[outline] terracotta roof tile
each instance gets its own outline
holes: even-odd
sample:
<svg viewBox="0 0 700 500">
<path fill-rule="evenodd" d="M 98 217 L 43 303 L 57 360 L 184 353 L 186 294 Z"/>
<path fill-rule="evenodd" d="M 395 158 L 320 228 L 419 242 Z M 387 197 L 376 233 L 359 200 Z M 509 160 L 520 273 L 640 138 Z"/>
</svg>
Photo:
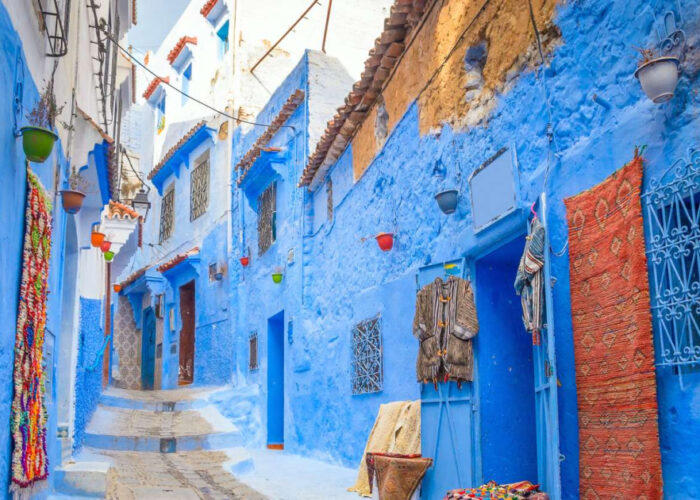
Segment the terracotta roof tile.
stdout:
<svg viewBox="0 0 700 500">
<path fill-rule="evenodd" d="M 130 275 L 124 280 L 120 284 L 123 289 L 134 282 L 138 279 L 145 274 L 145 272 L 149 269 L 150 265 L 141 268 Z"/>
<path fill-rule="evenodd" d="M 206 126 L 206 122 L 203 120 L 199 122 L 184 135 L 176 144 L 172 146 L 159 162 L 151 171 L 148 175 L 148 179 L 151 180 L 160 170 L 172 157 L 182 145 L 186 143 L 193 135 L 201 129 Z"/>
<path fill-rule="evenodd" d="M 137 0 L 133 0 L 132 7 L 132 24 L 136 25 L 137 23 Z"/>
<path fill-rule="evenodd" d="M 236 166 L 236 169 L 243 170 L 237 182 L 239 186 L 243 182 L 253 164 L 260 156 L 266 145 L 294 112 L 299 105 L 303 102 L 305 95 L 304 91 L 297 89 L 291 95 L 282 107 L 280 111 L 270 124 L 254 143 L 252 147 L 243 157 Z"/>
<path fill-rule="evenodd" d="M 107 218 L 111 219 L 115 218 L 120 219 L 128 219 L 137 220 L 139 216 L 137 212 L 130 207 L 124 204 L 110 200 L 108 206 L 108 211 L 106 215 Z"/>
<path fill-rule="evenodd" d="M 345 99 L 345 103 L 328 123 L 325 132 L 317 144 L 313 153 L 309 156 L 307 164 L 298 183 L 299 187 L 308 186 L 312 181 L 321 167 L 334 163 L 343 152 L 366 117 L 368 111 L 376 100 L 400 57 L 404 53 L 406 41 L 426 11 L 427 0 L 395 0 L 389 15 L 385 20 L 383 31 L 375 41 L 374 47 L 370 50 L 360 80 L 354 84 L 352 90 Z"/>
<path fill-rule="evenodd" d="M 186 45 L 188 43 L 195 45 L 197 44 L 197 37 L 182 36 L 168 54 L 167 58 L 168 62 L 172 65 Z"/>
<path fill-rule="evenodd" d="M 165 77 L 156 77 L 151 81 L 143 95 L 144 99 L 149 99 L 158 86 L 161 82 L 168 83 L 170 82 L 170 78 L 167 76 Z"/>
<path fill-rule="evenodd" d="M 194 247 L 188 251 L 180 254 L 178 254 L 169 260 L 162 264 L 157 267 L 157 271 L 162 273 L 173 268 L 182 262 L 189 257 L 198 253 L 200 248 Z"/>
<path fill-rule="evenodd" d="M 205 17 L 208 16 L 211 11 L 214 7 L 218 1 L 219 0 L 207 0 L 203 6 L 200 11 L 200 14 Z"/>
<path fill-rule="evenodd" d="M 80 116 L 91 124 L 95 130 L 99 133 L 101 137 L 109 143 L 112 144 L 114 143 L 114 139 L 110 136 L 101 128 L 97 122 L 84 111 L 80 107 L 76 107 L 77 111 Z"/>
</svg>

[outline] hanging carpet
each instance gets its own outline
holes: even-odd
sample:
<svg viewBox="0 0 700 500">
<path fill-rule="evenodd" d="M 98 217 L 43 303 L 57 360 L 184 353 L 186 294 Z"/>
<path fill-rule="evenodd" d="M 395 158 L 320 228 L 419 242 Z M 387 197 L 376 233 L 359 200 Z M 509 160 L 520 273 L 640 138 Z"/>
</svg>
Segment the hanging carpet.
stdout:
<svg viewBox="0 0 700 500">
<path fill-rule="evenodd" d="M 624 499 L 662 499 L 662 479 L 658 432 L 656 388 L 648 279 L 640 196 L 643 166 L 640 156 L 633 161 L 593 188 L 565 200 L 569 230 L 571 303 L 573 324 L 579 429 L 579 454 L 580 496 L 584 499 L 620 498 L 620 485 L 624 485 Z"/>
<path fill-rule="evenodd" d="M 45 486 L 48 475 L 48 463 L 46 447 L 46 430 L 47 416 L 44 401 L 44 369 L 42 365 L 48 288 L 47 284 L 51 245 L 51 202 L 37 177 L 28 169 L 27 178 L 27 196 L 20 290 L 15 345 L 14 370 L 14 391 L 11 415 L 11 431 L 13 440 L 12 461 L 12 481 L 11 490 L 15 499 L 28 498 Z"/>
</svg>

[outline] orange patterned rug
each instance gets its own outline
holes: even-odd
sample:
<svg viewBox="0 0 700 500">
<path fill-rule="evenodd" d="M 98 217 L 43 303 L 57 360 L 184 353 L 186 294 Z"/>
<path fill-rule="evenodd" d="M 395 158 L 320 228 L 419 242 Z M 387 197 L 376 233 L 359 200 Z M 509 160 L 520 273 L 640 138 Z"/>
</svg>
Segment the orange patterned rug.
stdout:
<svg viewBox="0 0 700 500">
<path fill-rule="evenodd" d="M 580 493 L 582 499 L 662 499 L 662 476 L 658 433 L 655 371 L 647 267 L 640 196 L 643 166 L 641 157 L 637 158 L 593 188 L 565 200 L 569 230 L 571 302 L 574 338 L 579 427 Z"/>
</svg>

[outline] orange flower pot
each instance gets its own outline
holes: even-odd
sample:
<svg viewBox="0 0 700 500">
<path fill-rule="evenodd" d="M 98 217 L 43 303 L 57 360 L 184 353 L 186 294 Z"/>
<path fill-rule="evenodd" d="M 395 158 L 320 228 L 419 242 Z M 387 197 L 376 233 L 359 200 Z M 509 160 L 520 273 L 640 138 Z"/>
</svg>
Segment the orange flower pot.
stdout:
<svg viewBox="0 0 700 500">
<path fill-rule="evenodd" d="M 93 247 L 100 247 L 105 238 L 105 234 L 100 232 L 95 231 L 91 233 L 91 243 Z"/>
<path fill-rule="evenodd" d="M 114 284 L 113 287 L 113 289 L 115 293 L 119 293 L 122 289 L 122 286 L 119 284 Z"/>
</svg>

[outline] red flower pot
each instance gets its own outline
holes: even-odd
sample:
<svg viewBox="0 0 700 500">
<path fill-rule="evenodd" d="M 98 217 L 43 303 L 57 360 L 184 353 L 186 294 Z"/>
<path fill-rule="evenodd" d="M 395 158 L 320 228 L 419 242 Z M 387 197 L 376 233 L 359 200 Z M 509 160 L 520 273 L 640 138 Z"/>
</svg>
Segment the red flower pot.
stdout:
<svg viewBox="0 0 700 500">
<path fill-rule="evenodd" d="M 120 292 L 122 288 L 121 284 L 114 284 L 113 287 L 113 289 L 115 293 L 119 293 Z"/>
<path fill-rule="evenodd" d="M 250 260 L 248 256 L 245 256 L 240 258 L 240 262 L 243 267 L 247 267 L 249 264 L 249 260 Z"/>
<path fill-rule="evenodd" d="M 104 239 L 100 245 L 100 248 L 102 252 L 106 252 L 110 250 L 111 246 L 111 242 L 105 240 Z"/>
<path fill-rule="evenodd" d="M 100 247 L 104 240 L 105 236 L 106 235 L 100 232 L 95 231 L 91 233 L 91 243 L 93 247 Z"/>
<path fill-rule="evenodd" d="M 379 233 L 375 238 L 379 246 L 382 251 L 390 251 L 393 247 L 394 237 L 393 233 Z"/>
</svg>

